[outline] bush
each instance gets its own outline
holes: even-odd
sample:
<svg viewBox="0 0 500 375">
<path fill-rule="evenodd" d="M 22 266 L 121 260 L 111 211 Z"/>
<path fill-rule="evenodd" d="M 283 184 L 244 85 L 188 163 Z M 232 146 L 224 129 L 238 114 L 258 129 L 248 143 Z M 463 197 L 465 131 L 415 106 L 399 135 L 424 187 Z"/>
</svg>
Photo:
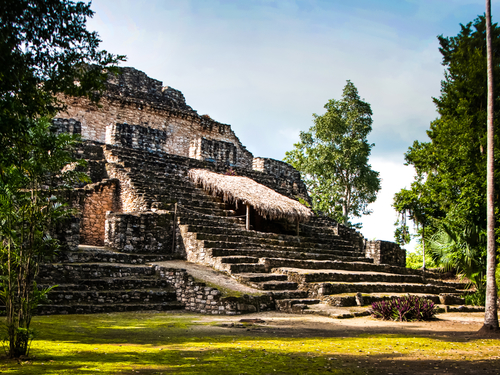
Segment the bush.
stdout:
<svg viewBox="0 0 500 375">
<path fill-rule="evenodd" d="M 399 297 L 388 300 L 372 303 L 371 314 L 373 317 L 385 320 L 406 321 L 413 321 L 430 320 L 436 313 L 435 304 L 431 301 L 424 298 L 412 295 L 406 295 L 408 296 Z"/>
<path fill-rule="evenodd" d="M 423 264 L 423 252 L 422 247 L 423 246 L 419 245 L 414 252 L 408 252 L 406 258 L 406 267 L 413 269 L 418 269 L 422 268 Z M 433 260 L 431 256 L 430 251 L 426 251 L 426 268 L 436 268 L 437 264 Z"/>
<path fill-rule="evenodd" d="M 483 288 L 477 290 L 473 293 L 464 295 L 465 303 L 467 305 L 481 306 L 485 306 L 486 294 L 486 290 Z"/>
</svg>

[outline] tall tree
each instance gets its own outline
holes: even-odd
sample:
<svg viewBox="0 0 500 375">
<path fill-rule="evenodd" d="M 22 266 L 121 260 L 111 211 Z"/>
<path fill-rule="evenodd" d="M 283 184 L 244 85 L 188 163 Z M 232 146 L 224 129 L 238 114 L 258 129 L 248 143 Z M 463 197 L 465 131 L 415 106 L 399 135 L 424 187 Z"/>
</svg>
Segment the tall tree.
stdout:
<svg viewBox="0 0 500 375">
<path fill-rule="evenodd" d="M 372 112 L 369 104 L 359 98 L 357 89 L 352 82 L 347 81 L 341 100 L 332 99 L 325 105 L 326 113 L 322 115 L 313 114 L 314 124 L 308 131 L 300 133 L 300 142 L 295 144 L 293 150 L 286 153 L 284 160 L 292 165 L 303 174 L 304 180 L 311 195 L 314 210 L 323 212 L 338 221 L 346 225 L 351 225 L 350 220 L 354 217 L 359 217 L 371 213 L 367 208 L 368 204 L 375 201 L 377 193 L 380 189 L 380 182 L 379 173 L 371 169 L 368 160 L 373 144 L 368 143 L 367 136 L 372 129 Z"/>
<path fill-rule="evenodd" d="M 0 2 L 0 258 L 0 295 L 6 307 L 8 353 L 12 358 L 27 354 L 31 337 L 30 330 L 31 315 L 44 292 L 39 290 L 35 281 L 38 262 L 58 245 L 48 234 L 56 219 L 62 217 L 65 211 L 52 193 L 47 178 L 56 174 L 62 179 L 68 173 L 61 173 L 62 166 L 71 161 L 68 152 L 74 140 L 66 135 L 56 135 L 49 132 L 48 123 L 41 117 L 51 117 L 63 108 L 59 95 L 77 95 L 97 99 L 96 92 L 102 89 L 108 73 L 123 56 L 115 56 L 98 49 L 100 40 L 97 34 L 86 29 L 86 20 L 93 15 L 89 4 L 67 0 L 9 0 Z"/>
<path fill-rule="evenodd" d="M 107 74 L 102 68 L 112 66 L 125 57 L 113 55 L 98 49 L 100 41 L 97 32 L 91 32 L 86 29 L 86 20 L 94 14 L 89 4 L 67 0 L 5 0 L 0 2 L 0 149 L 6 147 L 20 136 L 32 123 L 30 119 L 53 115 L 63 107 L 57 96 L 61 93 L 69 95 L 94 97 L 94 90 L 103 88 Z"/>
<path fill-rule="evenodd" d="M 416 176 L 411 189 L 420 207 L 425 210 L 428 223 L 425 230 L 429 238 L 440 231 L 456 239 L 454 246 L 447 247 L 447 251 L 459 252 L 466 247 L 482 258 L 474 263 L 484 268 L 473 272 L 485 275 L 486 253 L 485 242 L 475 239 L 486 234 L 486 196 L 487 130 L 487 71 L 486 26 L 485 17 L 481 16 L 472 22 L 462 26 L 459 34 L 454 37 L 439 36 L 440 50 L 443 57 L 442 63 L 446 70 L 441 86 L 441 96 L 433 99 L 440 117 L 431 123 L 427 134 L 431 140 L 427 142 L 415 142 L 405 155 L 406 163 L 415 166 Z M 499 93 L 500 55 L 500 31 L 495 23 L 491 28 L 494 79 L 493 85 Z M 499 148 L 500 138 L 495 140 L 495 148 Z M 455 259 L 467 259 L 456 254 Z M 464 264 L 462 269 L 470 269 L 469 265 Z M 493 179 L 498 184 L 500 175 Z M 494 100 L 499 101 L 499 97 L 495 95 Z M 399 198 L 396 194 L 395 205 Z M 485 285 L 477 285 L 484 289 Z M 457 243 L 462 238 L 462 244 Z"/>
<path fill-rule="evenodd" d="M 494 111 L 493 67 L 491 35 L 491 5 L 490 0 L 486 0 L 486 33 L 487 55 L 487 84 L 488 88 L 487 111 L 487 261 L 486 284 L 485 319 L 484 326 L 499 329 L 497 307 L 497 288 L 495 276 L 496 262 L 496 256 L 494 202 L 494 125 L 493 121 Z"/>
</svg>

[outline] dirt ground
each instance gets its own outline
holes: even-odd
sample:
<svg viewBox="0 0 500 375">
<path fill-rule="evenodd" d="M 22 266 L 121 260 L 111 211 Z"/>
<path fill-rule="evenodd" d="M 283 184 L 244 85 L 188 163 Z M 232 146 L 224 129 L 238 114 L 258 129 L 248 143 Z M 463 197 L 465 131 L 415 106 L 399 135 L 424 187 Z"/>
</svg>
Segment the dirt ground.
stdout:
<svg viewBox="0 0 500 375">
<path fill-rule="evenodd" d="M 500 333 L 478 334 L 484 322 L 484 313 L 450 313 L 437 315 L 432 322 L 408 322 L 402 323 L 378 320 L 370 317 L 362 317 L 350 319 L 336 319 L 311 315 L 293 315 L 274 312 L 265 312 L 240 316 L 212 316 L 202 317 L 198 322 L 217 322 L 211 326 L 197 326 L 201 329 L 208 330 L 213 334 L 248 335 L 250 330 L 252 336 L 265 336 L 299 338 L 318 337 L 330 337 L 351 338 L 375 335 L 390 335 L 391 339 L 390 345 L 396 346 L 392 353 L 375 354 L 367 352 L 365 357 L 353 356 L 352 361 L 358 361 L 361 368 L 366 369 L 369 374 L 500 374 Z M 477 343 L 473 351 L 465 352 L 450 351 L 450 353 L 441 353 L 432 356 L 418 352 L 404 353 L 397 352 L 398 338 L 402 341 L 414 338 L 430 338 L 439 342 L 456 343 Z M 489 345 L 480 346 L 486 339 Z"/>
</svg>

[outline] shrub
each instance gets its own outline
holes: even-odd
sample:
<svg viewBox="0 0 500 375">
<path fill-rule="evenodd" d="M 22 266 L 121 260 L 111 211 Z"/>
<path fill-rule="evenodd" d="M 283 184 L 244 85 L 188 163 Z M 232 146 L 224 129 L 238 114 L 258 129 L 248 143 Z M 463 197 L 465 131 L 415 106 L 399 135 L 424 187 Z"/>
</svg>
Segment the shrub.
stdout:
<svg viewBox="0 0 500 375">
<path fill-rule="evenodd" d="M 436 313 L 435 304 L 431 301 L 424 298 L 413 295 L 409 295 L 405 296 L 372 303 L 371 314 L 373 317 L 385 320 L 406 321 L 413 321 L 430 320 Z"/>
<path fill-rule="evenodd" d="M 487 291 L 483 288 L 477 290 L 473 293 L 464 295 L 465 303 L 467 305 L 481 306 L 485 306 L 486 292 Z"/>
</svg>

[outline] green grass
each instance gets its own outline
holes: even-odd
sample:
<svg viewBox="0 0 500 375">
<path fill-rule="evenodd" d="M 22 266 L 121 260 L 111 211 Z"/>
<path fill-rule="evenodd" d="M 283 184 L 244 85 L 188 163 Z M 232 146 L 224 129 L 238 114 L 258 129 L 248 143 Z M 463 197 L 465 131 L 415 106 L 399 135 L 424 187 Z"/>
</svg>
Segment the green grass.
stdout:
<svg viewBox="0 0 500 375">
<path fill-rule="evenodd" d="M 432 361 L 441 361 L 451 368 L 466 365 L 474 366 L 483 362 L 494 369 L 499 368 L 500 361 L 490 363 L 491 355 L 500 353 L 500 342 L 496 340 L 451 341 L 441 338 L 394 335 L 366 334 L 349 337 L 282 337 L 284 332 L 278 329 L 265 332 L 256 330 L 215 328 L 209 323 L 196 322 L 200 315 L 193 314 L 149 313 L 117 313 L 109 314 L 36 317 L 32 323 L 39 335 L 33 342 L 29 360 L 18 361 L 3 359 L 0 363 L 0 373 L 5 374 L 193 374 L 364 374 L 385 373 L 394 366 L 403 369 L 415 366 L 433 365 Z"/>
</svg>

